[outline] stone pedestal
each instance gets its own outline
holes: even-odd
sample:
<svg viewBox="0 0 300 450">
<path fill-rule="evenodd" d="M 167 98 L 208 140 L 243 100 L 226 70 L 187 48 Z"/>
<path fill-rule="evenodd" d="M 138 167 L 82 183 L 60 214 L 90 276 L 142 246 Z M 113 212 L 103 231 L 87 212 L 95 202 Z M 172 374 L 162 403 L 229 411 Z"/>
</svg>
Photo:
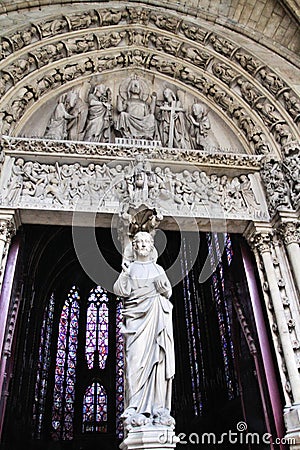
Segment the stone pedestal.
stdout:
<svg viewBox="0 0 300 450">
<path fill-rule="evenodd" d="M 172 428 L 168 427 L 150 425 L 148 426 L 137 427 L 130 430 L 124 440 L 120 445 L 120 450 L 171 450 L 175 448 L 177 443 L 179 439 L 175 434 Z"/>
</svg>

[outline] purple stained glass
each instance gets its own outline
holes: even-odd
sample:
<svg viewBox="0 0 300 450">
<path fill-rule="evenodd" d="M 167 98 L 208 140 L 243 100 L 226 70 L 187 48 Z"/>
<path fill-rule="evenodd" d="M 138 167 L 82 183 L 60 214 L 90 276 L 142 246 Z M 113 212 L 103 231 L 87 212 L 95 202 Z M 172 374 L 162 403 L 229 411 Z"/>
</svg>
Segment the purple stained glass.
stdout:
<svg viewBox="0 0 300 450">
<path fill-rule="evenodd" d="M 44 313 L 42 326 L 41 330 L 39 351 L 35 389 L 35 395 L 33 409 L 33 420 L 34 426 L 33 437 L 39 439 L 41 436 L 42 428 L 45 412 L 46 395 L 48 382 L 50 359 L 50 349 L 53 324 L 55 301 L 54 295 L 52 292 L 49 302 L 46 306 Z"/>
<path fill-rule="evenodd" d="M 74 285 L 68 293 L 67 298 L 63 306 L 60 318 L 56 360 L 55 377 L 54 391 L 53 396 L 52 419 L 52 437 L 56 440 L 69 440 L 73 438 L 73 425 L 76 375 L 75 369 L 77 357 L 76 353 L 77 349 L 78 321 L 79 317 L 79 293 Z"/>
<path fill-rule="evenodd" d="M 53 440 L 71 440 L 73 436 L 74 409 L 75 395 L 79 316 L 79 303 L 80 299 L 78 289 L 74 285 L 69 292 L 61 311 L 55 360 L 54 386 L 52 398 L 51 435 Z M 85 347 L 85 355 L 87 363 L 89 369 L 105 369 L 108 353 L 108 320 L 109 316 L 108 299 L 106 291 L 98 286 L 90 292 L 87 301 L 87 323 L 84 331 L 86 340 Z M 41 338 L 35 394 L 35 401 L 33 410 L 34 428 L 33 438 L 41 439 L 41 432 L 44 419 L 44 411 L 46 407 L 46 394 L 51 354 L 51 341 L 54 312 L 54 296 L 52 296 L 49 305 L 45 311 L 41 334 Z M 108 411 L 107 394 L 104 387 L 96 380 L 87 390 L 84 397 L 82 429 L 86 432 L 107 432 L 107 419 Z M 116 359 L 115 363 L 116 383 L 116 433 L 119 438 L 123 438 L 123 425 L 120 417 L 124 409 L 124 361 L 123 338 L 121 332 L 122 316 L 121 311 L 122 301 L 117 298 L 116 307 Z M 89 420 L 93 414 L 93 420 Z"/>
<path fill-rule="evenodd" d="M 109 317 L 108 312 L 108 301 L 107 292 L 100 286 L 98 286 L 91 291 L 88 300 L 86 334 L 85 354 L 89 370 L 93 368 L 98 360 L 100 369 L 104 369 L 105 367 L 108 354 L 108 321 Z M 94 358 L 97 353 L 97 359 Z"/>
<path fill-rule="evenodd" d="M 187 329 L 188 338 L 189 358 L 191 369 L 191 374 L 192 390 L 194 410 L 195 415 L 200 415 L 202 411 L 201 379 L 203 370 L 202 357 L 202 348 L 200 334 L 200 328 L 198 308 L 194 306 L 199 300 L 196 299 L 197 296 L 194 277 L 189 278 L 188 262 L 191 257 L 191 250 L 188 245 L 185 238 L 183 238 L 182 245 L 181 270 L 183 275 L 183 294 L 184 300 L 185 318 Z M 199 360 L 201 363 L 201 367 L 199 370 Z"/>
<path fill-rule="evenodd" d="M 98 381 L 94 381 L 86 390 L 83 401 L 83 433 L 90 432 L 107 432 L 107 395 L 105 390 L 103 386 Z"/>
<path fill-rule="evenodd" d="M 116 314 L 116 431 L 118 439 L 122 439 L 124 435 L 123 428 L 123 423 L 121 417 L 120 417 L 124 410 L 124 347 L 123 336 L 121 332 L 122 320 L 122 300 L 118 299 L 117 301 Z"/>
<path fill-rule="evenodd" d="M 214 247 L 219 264 L 212 276 L 212 289 L 217 311 L 217 315 L 219 326 L 219 330 L 222 347 L 222 351 L 228 395 L 228 399 L 233 399 L 236 391 L 236 382 L 233 368 L 234 356 L 234 351 L 231 333 L 231 322 L 228 303 L 225 293 L 224 269 L 222 260 L 222 256 L 217 233 L 212 233 L 212 235 L 208 234 L 207 235 L 208 246 L 212 264 L 213 264 L 213 249 Z M 224 235 L 226 256 L 228 265 L 231 263 L 233 254 L 229 235 Z"/>
<path fill-rule="evenodd" d="M 232 244 L 230 236 L 231 235 L 227 233 L 225 239 L 226 237 L 226 242 L 225 246 L 226 254 L 227 258 L 228 266 L 231 264 L 233 257 L 233 253 Z"/>
</svg>

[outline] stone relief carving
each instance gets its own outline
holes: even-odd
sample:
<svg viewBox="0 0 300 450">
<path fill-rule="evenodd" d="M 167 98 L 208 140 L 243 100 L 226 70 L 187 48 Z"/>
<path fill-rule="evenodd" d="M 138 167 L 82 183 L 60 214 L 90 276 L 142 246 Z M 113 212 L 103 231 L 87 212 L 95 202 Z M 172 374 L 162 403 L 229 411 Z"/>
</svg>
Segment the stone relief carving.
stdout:
<svg viewBox="0 0 300 450">
<path fill-rule="evenodd" d="M 160 134 L 162 145 L 166 147 L 185 148 L 191 148 L 191 143 L 189 138 L 188 127 L 185 110 L 182 103 L 179 98 L 181 94 L 178 90 L 176 94 L 169 88 L 165 88 L 163 92 L 163 102 L 159 108 Z"/>
<path fill-rule="evenodd" d="M 157 55 L 153 56 L 141 54 L 137 55 L 132 52 L 121 53 L 113 56 L 106 56 L 103 58 L 96 57 L 92 59 L 89 58 L 82 60 L 80 64 L 73 64 L 66 67 L 64 72 L 58 69 L 53 69 L 50 73 L 36 81 L 34 85 L 23 87 L 16 96 L 20 99 L 18 105 L 12 105 L 10 109 L 16 112 L 12 119 L 4 111 L 2 114 L 3 128 L 8 131 L 12 125 L 17 121 L 29 105 L 37 99 L 39 95 L 47 93 L 56 86 L 75 79 L 84 74 L 99 72 L 119 66 L 138 65 L 143 65 L 145 57 L 149 62 L 147 63 L 149 68 L 154 68 L 162 73 L 166 73 L 195 87 L 224 110 L 242 130 L 244 134 L 254 149 L 256 153 L 267 153 L 271 150 L 263 132 L 232 97 L 202 76 L 198 77 L 196 73 L 174 62 L 167 62 L 164 58 Z M 294 138 L 290 134 L 289 139 Z"/>
<path fill-rule="evenodd" d="M 100 84 L 95 86 L 89 95 L 86 119 L 86 125 L 84 121 L 85 117 L 81 121 L 81 125 L 80 129 L 84 132 L 84 140 L 96 142 L 111 142 L 112 111 L 111 92 L 109 88 L 103 84 Z M 76 135 L 77 140 L 80 140 L 80 136 Z"/>
<path fill-rule="evenodd" d="M 268 207 L 271 215 L 275 213 L 277 209 L 283 208 L 284 209 L 292 209 L 292 205 L 290 197 L 290 192 L 289 187 L 282 170 L 282 161 L 277 161 L 271 158 L 266 158 L 264 162 L 262 167 L 261 174 L 264 184 L 266 190 Z"/>
<path fill-rule="evenodd" d="M 254 74 L 261 65 L 260 61 L 255 58 L 246 52 L 242 49 L 238 49 L 234 54 L 234 60 L 238 62 L 241 66 L 243 68 L 250 74 Z"/>
<path fill-rule="evenodd" d="M 212 71 L 214 75 L 215 75 L 225 83 L 229 85 L 237 78 L 238 74 L 235 70 L 231 69 L 228 65 L 220 63 L 221 62 L 217 62 L 212 65 Z"/>
<path fill-rule="evenodd" d="M 49 139 L 54 139 L 60 140 L 67 139 L 68 135 L 68 121 L 75 118 L 68 111 L 72 108 L 73 104 L 71 96 L 67 94 L 62 94 L 59 98 L 56 106 L 53 113 L 50 118 L 50 120 L 47 126 L 44 136 Z"/>
<path fill-rule="evenodd" d="M 48 164 L 40 163 L 36 161 L 26 161 L 22 158 L 14 159 L 11 169 L 11 173 L 3 190 L 4 194 L 3 205 L 26 207 L 44 204 L 48 207 L 70 208 L 80 201 L 83 208 L 92 206 L 117 207 L 121 204 L 131 205 L 137 207 L 142 204 L 147 204 L 151 208 L 159 206 L 160 210 L 170 211 L 189 215 L 207 213 L 207 209 L 220 211 L 229 216 L 244 215 L 248 217 L 265 219 L 266 215 L 253 190 L 250 178 L 246 174 L 233 177 L 221 176 L 215 174 L 209 175 L 203 170 L 195 170 L 191 172 L 186 169 L 176 173 L 168 167 L 153 166 L 142 154 L 138 154 L 133 161 L 128 164 L 121 163 L 112 166 L 105 164 L 90 163 L 86 167 L 78 163 L 68 164 L 59 162 Z"/>
<path fill-rule="evenodd" d="M 282 79 L 268 68 L 264 67 L 265 68 L 260 69 L 258 73 L 258 76 L 262 83 L 268 90 L 270 92 L 275 95 L 278 95 L 280 91 L 287 87 L 287 86 Z"/>
<path fill-rule="evenodd" d="M 292 92 L 291 90 L 286 90 L 281 94 L 282 101 L 286 109 L 292 118 L 294 119 L 296 123 L 298 123 L 300 119 L 300 99 L 295 96 Z"/>
<path fill-rule="evenodd" d="M 60 59 L 62 54 L 66 56 L 78 55 L 121 45 L 139 45 L 151 47 L 190 62 L 197 68 L 207 69 L 229 86 L 236 83 L 235 71 L 231 66 L 219 62 L 212 54 L 216 52 L 227 57 L 228 61 L 233 61 L 237 63 L 280 102 L 294 121 L 299 121 L 299 100 L 279 76 L 242 49 L 237 47 L 229 41 L 189 22 L 171 16 L 154 12 L 149 8 L 120 8 L 80 12 L 34 24 L 29 28 L 5 38 L 1 44 L 2 56 L 8 56 L 17 50 L 53 36 L 59 36 L 63 33 L 86 29 L 94 32 L 83 34 L 79 37 L 64 38 L 33 50 L 4 68 L 0 86 L 0 91 L 4 94 L 18 82 L 37 69 Z M 136 49 L 131 52 L 122 52 L 113 56 L 98 57 L 94 56 L 55 70 L 56 84 L 71 81 L 85 74 L 93 74 L 119 66 L 126 67 L 132 65 L 150 68 L 188 83 L 198 89 L 199 76 L 185 73 L 185 65 L 166 60 L 162 57 Z M 256 112 L 260 115 L 278 143 L 282 146 L 282 140 L 278 128 L 283 126 L 290 130 L 288 140 L 295 140 L 294 136 L 288 124 L 276 109 L 273 102 L 269 102 L 268 108 L 260 101 L 255 107 Z M 53 89 L 51 73 L 38 80 L 34 80 L 22 89 L 28 89 L 32 102 L 47 92 L 47 87 Z M 153 31 L 147 33 L 143 30 L 118 30 L 105 34 L 98 31 L 97 26 L 118 25 L 125 23 L 151 24 Z M 241 95 L 252 106 L 254 100 L 264 94 L 255 87 L 251 88 L 244 79 L 243 93 L 241 85 Z M 1 111 L 5 121 L 4 130 L 11 130 L 13 125 L 23 114 L 30 105 L 30 101 L 25 101 L 13 121 L 6 121 L 8 111 Z M 253 140 L 247 132 L 243 131 L 249 141 L 257 152 L 266 152 L 266 145 L 257 142 L 258 134 Z M 155 28 L 176 34 L 176 38 L 163 36 L 155 32 Z M 182 41 L 181 35 L 193 42 L 202 44 L 200 48 Z M 275 127 L 275 115 L 280 123 Z M 202 85 L 202 92 L 208 92 Z M 271 112 L 274 119 L 269 119 Z M 224 91 L 224 96 L 230 95 Z M 210 64 L 213 58 L 215 63 Z"/>
<path fill-rule="evenodd" d="M 74 155 L 96 156 L 106 158 L 134 158 L 138 154 L 142 154 L 147 158 L 156 160 L 182 162 L 188 162 L 198 164 L 205 166 L 220 166 L 237 169 L 242 167 L 254 171 L 260 169 L 261 165 L 262 156 L 232 153 L 223 148 L 211 148 L 205 151 L 190 149 L 186 149 L 164 148 L 156 146 L 148 146 L 132 145 L 121 146 L 113 144 L 84 143 L 78 142 L 71 142 L 49 141 L 45 139 L 30 139 L 5 137 L 0 141 L 1 147 L 6 154 L 24 154 L 33 155 L 40 153 L 47 155 L 59 154 Z"/>
<path fill-rule="evenodd" d="M 205 141 L 211 128 L 208 109 L 201 103 L 194 103 L 190 109 L 184 107 L 184 93 L 178 89 L 176 93 L 170 88 L 166 86 L 161 93 L 161 99 L 157 99 L 157 92 L 149 93 L 149 84 L 142 78 L 136 75 L 123 80 L 120 84 L 115 106 L 112 101 L 112 93 L 108 87 L 102 83 L 96 84 L 90 88 L 87 101 L 83 100 L 80 96 L 80 89 L 72 89 L 60 96 L 48 123 L 43 137 L 47 139 L 68 140 L 82 140 L 92 142 L 112 143 L 116 139 L 123 138 L 122 143 L 126 143 L 131 139 L 155 142 L 165 147 L 187 149 L 193 148 L 200 150 L 204 148 Z"/>
<path fill-rule="evenodd" d="M 197 149 L 201 149 L 203 146 L 203 140 L 208 136 L 208 131 L 211 127 L 210 121 L 209 119 L 207 110 L 203 104 L 199 103 L 193 103 L 191 110 L 191 114 L 189 115 L 189 119 L 191 123 L 191 127 L 190 134 L 193 148 Z"/>
<path fill-rule="evenodd" d="M 119 90 L 119 94 L 117 98 L 117 107 L 119 114 L 115 126 L 116 131 L 120 133 L 121 137 L 128 138 L 158 140 L 158 133 L 157 122 L 154 115 L 156 104 L 156 94 L 152 93 L 149 97 L 149 88 L 146 82 L 138 77 L 124 80 L 121 84 Z"/>
<path fill-rule="evenodd" d="M 282 168 L 289 187 L 290 194 L 292 206 L 296 209 L 299 207 L 300 197 L 300 160 L 299 145 L 293 148 L 294 152 L 290 151 L 286 156 L 282 164 Z"/>
</svg>

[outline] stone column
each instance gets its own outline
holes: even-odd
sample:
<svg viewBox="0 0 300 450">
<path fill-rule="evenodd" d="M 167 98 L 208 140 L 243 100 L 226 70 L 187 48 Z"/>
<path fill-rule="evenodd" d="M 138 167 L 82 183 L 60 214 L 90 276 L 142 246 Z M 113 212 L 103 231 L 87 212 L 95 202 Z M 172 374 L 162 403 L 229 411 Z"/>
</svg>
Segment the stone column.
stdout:
<svg viewBox="0 0 300 450">
<path fill-rule="evenodd" d="M 293 291 L 290 285 L 291 274 L 287 273 L 285 256 L 277 239 L 277 235 L 271 225 L 257 223 L 251 225 L 246 232 L 245 235 L 254 253 L 257 263 L 262 285 L 274 343 L 277 360 L 286 402 L 284 413 L 286 429 L 287 433 L 286 438 L 290 440 L 292 449 L 300 448 L 300 375 L 299 371 L 300 363 L 300 349 L 299 340 L 300 336 L 299 323 L 299 318 L 297 312 L 296 303 L 297 299 L 293 297 Z"/>
<path fill-rule="evenodd" d="M 16 232 L 20 224 L 19 217 L 17 212 L 13 210 L 9 210 L 0 210 L 0 292 L 1 294 L 3 280 L 5 269 L 8 251 L 12 238 Z"/>
<path fill-rule="evenodd" d="M 286 249 L 294 280 L 299 294 L 300 294 L 300 233 L 300 223 L 299 219 L 290 213 L 283 213 L 279 212 L 279 217 L 276 224 L 279 232 L 284 243 Z"/>
</svg>

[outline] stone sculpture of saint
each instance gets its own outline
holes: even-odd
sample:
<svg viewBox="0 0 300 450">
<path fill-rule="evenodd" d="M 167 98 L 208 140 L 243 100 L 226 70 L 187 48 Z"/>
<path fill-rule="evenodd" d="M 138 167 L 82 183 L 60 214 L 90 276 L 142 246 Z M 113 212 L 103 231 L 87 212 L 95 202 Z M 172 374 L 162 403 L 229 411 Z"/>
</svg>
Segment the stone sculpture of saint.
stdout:
<svg viewBox="0 0 300 450">
<path fill-rule="evenodd" d="M 89 95 L 88 101 L 89 105 L 88 112 L 86 127 L 84 137 L 84 141 L 99 142 L 110 142 L 110 135 L 112 120 L 112 115 L 111 94 L 110 89 L 103 84 L 99 84 L 94 87 L 93 90 Z"/>
<path fill-rule="evenodd" d="M 206 138 L 211 127 L 210 122 L 208 118 L 208 114 L 205 106 L 200 103 L 195 103 L 192 107 L 192 113 L 189 117 L 191 124 L 191 134 L 193 146 L 196 149 L 203 149 L 204 138 Z"/>
<path fill-rule="evenodd" d="M 126 79 L 126 84 L 122 83 L 120 87 L 120 94 L 117 100 L 117 107 L 119 114 L 115 126 L 115 128 L 123 138 L 129 138 L 153 140 L 157 138 L 157 127 L 154 113 L 156 101 L 156 94 L 152 93 L 151 102 L 147 103 L 148 96 L 146 83 L 138 78 L 133 78 L 128 82 Z"/>
<path fill-rule="evenodd" d="M 187 122 L 185 112 L 182 105 L 182 101 L 178 98 L 181 93 L 179 90 L 176 95 L 170 88 L 165 88 L 163 92 L 164 99 L 163 103 L 160 107 L 160 133 L 162 145 L 166 147 L 183 148 L 191 148 L 191 144 L 187 126 Z"/>
<path fill-rule="evenodd" d="M 115 294 L 124 298 L 123 323 L 123 333 L 125 341 L 126 369 L 125 375 L 126 381 L 126 401 L 124 415 L 126 429 L 151 423 L 169 426 L 174 426 L 174 420 L 170 415 L 172 381 L 175 371 L 172 319 L 172 305 L 169 299 L 172 292 L 170 283 L 163 268 L 156 263 L 157 254 L 152 237 L 148 232 L 140 231 L 134 237 L 132 243 L 132 257 L 125 254 L 122 271 L 114 286 Z"/>
<path fill-rule="evenodd" d="M 62 94 L 59 98 L 58 102 L 52 115 L 51 116 L 45 132 L 44 137 L 47 138 L 57 140 L 62 140 L 67 139 L 67 127 L 68 121 L 75 117 L 69 113 L 70 106 L 68 102 L 68 98 L 67 94 Z"/>
</svg>

